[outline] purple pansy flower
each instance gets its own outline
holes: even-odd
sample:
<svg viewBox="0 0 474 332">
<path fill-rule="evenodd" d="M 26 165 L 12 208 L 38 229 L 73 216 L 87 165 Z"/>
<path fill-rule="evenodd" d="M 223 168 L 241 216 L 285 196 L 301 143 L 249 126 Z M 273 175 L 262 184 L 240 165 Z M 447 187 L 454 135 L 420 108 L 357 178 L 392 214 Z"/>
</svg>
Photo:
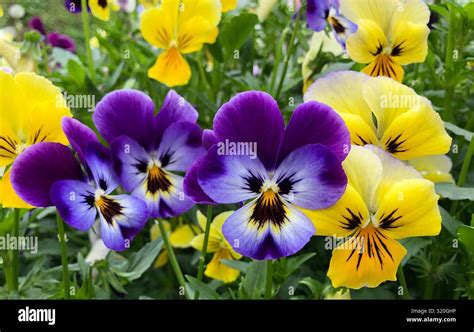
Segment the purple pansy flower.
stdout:
<svg viewBox="0 0 474 332">
<path fill-rule="evenodd" d="M 39 32 L 43 35 L 46 35 L 46 30 L 44 27 L 44 25 L 40 17 L 38 16 L 33 16 L 29 22 L 30 29 L 31 28 Z"/>
<path fill-rule="evenodd" d="M 56 32 L 52 32 L 47 34 L 47 38 L 48 44 L 53 45 L 51 46 L 61 48 L 74 53 L 76 49 L 76 45 L 74 40 L 70 37 Z"/>
<path fill-rule="evenodd" d="M 65 0 L 64 3 L 65 6 L 68 11 L 74 14 L 76 14 L 81 13 L 82 9 L 82 5 L 81 0 Z M 90 12 L 90 9 L 88 4 L 87 7 L 88 12 Z"/>
<path fill-rule="evenodd" d="M 314 225 L 300 209 L 324 209 L 334 204 L 345 191 L 347 179 L 341 165 L 350 150 L 350 139 L 348 130 L 340 116 L 328 106 L 317 102 L 307 102 L 296 108 L 286 128 L 276 101 L 267 93 L 255 91 L 239 93 L 220 108 L 214 119 L 213 129 L 203 132 L 203 145 L 209 149 L 206 155 L 196 160 L 186 175 L 184 186 L 186 194 L 199 204 L 247 202 L 226 220 L 223 226 L 223 234 L 234 249 L 242 255 L 256 259 L 271 259 L 292 255 L 301 249 L 315 233 Z M 256 153 L 248 153 L 252 147 L 256 147 Z"/>
<path fill-rule="evenodd" d="M 357 25 L 340 14 L 339 7 L 339 0 L 308 0 L 307 5 L 307 23 L 310 28 L 315 31 L 322 31 L 329 24 L 336 38 L 343 48 L 345 49 L 345 45 L 348 34 L 356 32 L 357 28 Z"/>
<path fill-rule="evenodd" d="M 112 159 L 109 150 L 100 144 L 93 131 L 76 120 L 69 118 L 63 118 L 63 129 L 71 144 L 90 173 L 86 176 L 82 171 L 81 166 L 69 148 L 59 143 L 40 143 L 27 148 L 16 160 L 12 168 L 11 179 L 13 187 L 21 198 L 32 205 L 44 207 L 54 205 L 65 222 L 69 225 L 80 230 L 86 230 L 93 226 L 98 216 L 101 227 L 101 237 L 108 248 L 118 251 L 127 249 L 135 235 L 143 228 L 148 218 L 148 211 L 144 202 L 129 195 L 111 195 L 118 186 L 118 177 L 113 170 Z"/>
<path fill-rule="evenodd" d="M 97 104 L 93 117 L 94 122 L 102 137 L 111 145 L 117 173 L 120 177 L 122 186 L 134 196 L 139 198 L 146 202 L 152 217 L 170 217 L 179 215 L 189 210 L 194 204 L 192 200 L 186 196 L 183 190 L 183 176 L 178 174 L 186 171 L 192 162 L 205 154 L 205 150 L 202 146 L 202 131 L 196 123 L 199 114 L 194 108 L 174 91 L 170 91 L 166 97 L 159 113 L 155 117 L 154 112 L 155 105 L 152 100 L 142 92 L 134 90 L 119 90 L 108 94 Z"/>
</svg>

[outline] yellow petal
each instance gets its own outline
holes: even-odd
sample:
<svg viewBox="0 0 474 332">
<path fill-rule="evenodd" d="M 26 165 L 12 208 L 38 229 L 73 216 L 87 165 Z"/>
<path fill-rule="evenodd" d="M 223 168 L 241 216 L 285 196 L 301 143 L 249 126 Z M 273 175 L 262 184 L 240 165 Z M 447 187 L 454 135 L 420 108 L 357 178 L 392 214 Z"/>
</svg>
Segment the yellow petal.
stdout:
<svg viewBox="0 0 474 332">
<path fill-rule="evenodd" d="M 343 167 L 346 173 L 348 179 L 348 183 L 357 191 L 370 210 L 374 210 L 375 202 L 375 194 L 381 180 L 383 171 L 382 164 L 379 157 L 369 149 L 357 146 L 352 146 L 351 151 L 343 163 Z"/>
<path fill-rule="evenodd" d="M 380 228 L 384 229 L 387 235 L 395 239 L 419 236 L 431 236 L 438 235 L 441 229 L 441 217 L 437 203 L 439 198 L 434 189 L 434 184 L 430 181 L 423 179 L 409 179 L 395 183 L 383 198 L 375 216 Z"/>
<path fill-rule="evenodd" d="M 223 248 L 222 243 L 220 238 L 215 237 L 210 234 L 208 241 L 207 252 L 210 253 L 215 252 Z M 195 249 L 201 251 L 203 247 L 204 243 L 204 234 L 202 233 L 193 238 L 191 242 L 191 246 Z"/>
<path fill-rule="evenodd" d="M 385 77 L 376 77 L 368 79 L 364 82 L 363 91 L 364 100 L 369 105 L 370 109 L 374 114 L 377 120 L 377 132 L 379 137 L 381 137 L 385 131 L 398 116 L 410 110 L 416 105 L 420 103 L 430 103 L 426 98 L 417 95 L 414 90 L 392 79 Z"/>
<path fill-rule="evenodd" d="M 10 179 L 10 168 L 3 176 L 0 180 L 0 204 L 5 208 L 33 208 L 33 206 L 25 202 L 17 195 L 12 186 Z"/>
<path fill-rule="evenodd" d="M 224 223 L 234 212 L 235 211 L 227 211 L 219 214 L 215 217 L 214 218 L 211 225 L 212 229 L 216 231 L 218 235 L 219 234 L 222 234 L 222 227 Z"/>
<path fill-rule="evenodd" d="M 165 250 L 162 250 L 155 261 L 154 266 L 156 269 L 160 268 L 167 264 L 169 260 L 168 251 L 164 249 Z"/>
<path fill-rule="evenodd" d="M 234 281 L 239 277 L 240 271 L 229 267 L 220 262 L 221 259 L 232 260 L 232 256 L 229 251 L 225 249 L 221 249 L 214 254 L 211 260 L 207 266 L 205 271 L 205 275 L 211 278 L 223 281 L 225 283 L 230 283 Z"/>
<path fill-rule="evenodd" d="M 380 76 L 384 76 L 392 78 L 398 82 L 402 82 L 404 75 L 404 71 L 401 65 L 394 61 L 394 58 L 390 56 L 384 54 L 380 54 L 367 66 L 361 71 L 368 75 L 375 77 Z"/>
<path fill-rule="evenodd" d="M 304 210 L 304 213 L 310 218 L 314 225 L 316 230 L 316 235 L 323 236 L 331 236 L 339 238 L 347 237 L 353 233 L 356 227 L 360 227 L 363 222 L 367 221 L 369 217 L 369 213 L 366 205 L 359 193 L 349 184 L 344 194 L 338 202 L 329 208 L 321 210 L 317 210 L 313 211 L 309 210 Z"/>
<path fill-rule="evenodd" d="M 353 289 L 358 289 L 362 287 L 377 287 L 383 282 L 388 280 L 395 281 L 397 268 L 406 253 L 406 249 L 396 241 L 388 237 L 384 232 L 370 226 L 361 230 L 357 235 L 338 247 L 333 251 L 328 272 L 328 276 L 331 280 L 334 288 L 341 287 L 345 287 Z"/>
<path fill-rule="evenodd" d="M 169 47 L 171 42 L 176 38 L 176 33 L 179 2 L 178 0 L 173 0 L 171 1 L 163 1 L 163 4 L 158 8 L 151 8 L 144 11 L 141 16 L 140 24 L 140 28 L 142 35 L 147 42 L 154 46 L 165 49 Z"/>
<path fill-rule="evenodd" d="M 384 31 L 388 32 L 390 27 L 391 20 L 397 8 L 397 6 L 400 1 L 396 0 L 340 0 L 340 13 L 350 20 L 358 24 L 359 24 L 358 20 L 368 20 L 372 21 L 380 27 Z"/>
<path fill-rule="evenodd" d="M 396 0 L 397 6 L 397 10 L 392 13 L 394 22 L 407 22 L 415 24 L 426 25 L 428 24 L 430 16 L 430 11 L 426 3 L 422 0 L 403 0 L 405 1 Z"/>
<path fill-rule="evenodd" d="M 15 73 L 24 72 L 34 72 L 36 69 L 36 62 L 32 57 L 27 54 L 21 54 L 20 48 L 12 44 L 1 38 L 0 39 L 0 57 L 3 57 L 6 62 L 7 66 L 12 68 Z"/>
<path fill-rule="evenodd" d="M 211 26 L 216 27 L 221 19 L 221 10 L 222 8 L 220 0 L 181 0 L 181 5 L 179 13 L 179 25 L 178 30 L 180 30 L 181 25 L 185 24 L 193 18 L 201 16 L 207 20 Z M 166 0 L 162 1 L 166 3 Z"/>
<path fill-rule="evenodd" d="M 429 104 L 423 103 L 418 103 L 411 110 L 400 115 L 394 120 L 384 133 L 380 141 L 381 145 L 389 152 L 397 158 L 405 160 L 428 155 L 440 154 L 444 154 L 448 152 L 450 148 L 452 139 L 447 133 L 439 114 L 434 111 Z"/>
<path fill-rule="evenodd" d="M 97 18 L 104 21 L 108 21 L 109 19 L 111 3 L 111 0 L 89 0 L 88 2 L 91 10 L 91 13 Z"/>
<path fill-rule="evenodd" d="M 359 63 L 371 63 L 375 58 L 387 45 L 387 38 L 381 27 L 371 20 L 359 20 L 357 22 L 358 28 L 356 32 L 348 36 L 346 43 L 347 51 L 351 59 Z"/>
<path fill-rule="evenodd" d="M 222 12 L 227 12 L 235 9 L 236 7 L 237 9 L 238 0 L 221 0 L 222 10 Z"/>
<path fill-rule="evenodd" d="M 192 225 L 186 225 L 188 224 L 179 226 L 170 234 L 169 239 L 172 246 L 178 248 L 187 248 L 191 246 L 191 242 L 193 239 L 200 231 L 199 227 Z"/>
<path fill-rule="evenodd" d="M 349 130 L 350 135 L 351 139 L 351 143 L 356 145 L 363 146 L 367 144 L 378 144 L 378 139 L 374 130 L 361 116 L 347 113 L 342 113 L 344 114 L 340 114 L 346 125 Z"/>
<path fill-rule="evenodd" d="M 153 67 L 148 70 L 148 76 L 170 87 L 182 85 L 186 85 L 189 81 L 191 77 L 191 70 L 188 63 L 186 61 L 176 48 L 172 48 L 163 52 L 162 52 L 156 61 Z"/>
<path fill-rule="evenodd" d="M 198 16 L 200 17 L 194 17 L 182 25 L 181 29 L 178 31 L 177 46 L 182 53 L 186 54 L 198 51 L 201 49 L 204 43 L 213 44 L 216 40 L 218 35 L 218 31 L 217 27 L 212 26 L 204 17 Z"/>
<path fill-rule="evenodd" d="M 431 181 L 436 183 L 440 183 L 445 182 L 454 183 L 454 180 L 450 172 L 452 168 L 452 161 L 448 156 L 444 155 L 434 155 L 416 158 L 415 158 L 408 161 L 409 165 L 414 167 L 421 173 L 423 177 Z"/>
<path fill-rule="evenodd" d="M 206 227 L 207 217 L 198 209 L 196 213 L 196 216 L 198 224 L 200 227 L 202 231 L 204 231 Z"/>
<path fill-rule="evenodd" d="M 372 139 L 373 135 L 368 134 L 369 129 L 375 133 L 375 125 L 373 124 L 371 112 L 363 97 L 363 88 L 364 82 L 370 78 L 364 74 L 352 71 L 341 71 L 339 72 L 331 73 L 324 77 L 319 79 L 309 87 L 304 96 L 304 101 L 315 100 L 324 103 L 330 106 L 344 118 L 345 114 L 354 115 L 349 119 L 355 124 L 350 129 L 354 133 L 362 132 L 362 137 L 366 137 L 366 139 Z M 358 125 L 363 125 L 362 129 L 358 131 Z M 353 116 L 359 117 L 362 121 L 359 120 Z M 356 137 L 351 138 L 354 141 Z M 365 122 L 365 125 L 361 122 Z"/>
<path fill-rule="evenodd" d="M 392 51 L 391 55 L 395 62 L 401 65 L 406 65 L 412 63 L 424 62 L 428 52 L 428 36 L 430 31 L 427 25 L 416 24 L 408 23 L 404 21 L 399 21 L 394 27 L 392 34 L 393 43 L 392 44 Z"/>
</svg>

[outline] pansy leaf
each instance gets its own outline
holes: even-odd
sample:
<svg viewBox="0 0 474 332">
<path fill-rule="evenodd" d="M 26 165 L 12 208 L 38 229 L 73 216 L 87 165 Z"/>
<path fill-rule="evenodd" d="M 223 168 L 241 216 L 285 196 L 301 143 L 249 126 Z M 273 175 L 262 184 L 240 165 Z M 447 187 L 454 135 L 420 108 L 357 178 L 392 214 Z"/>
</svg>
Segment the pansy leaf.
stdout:
<svg viewBox="0 0 474 332">
<path fill-rule="evenodd" d="M 214 300 L 219 298 L 219 294 L 213 289 L 203 282 L 191 276 L 187 275 L 186 274 L 186 278 L 188 281 L 190 286 L 194 292 L 199 292 L 199 298 L 202 299 L 212 299 Z"/>
<path fill-rule="evenodd" d="M 432 242 L 432 239 L 427 237 L 412 237 L 414 238 L 409 238 L 401 239 L 400 242 L 405 248 L 407 250 L 407 254 L 404 257 L 401 263 L 403 266 L 407 263 L 410 258 L 416 255 L 422 249 L 428 245 Z"/>
<path fill-rule="evenodd" d="M 446 198 L 452 200 L 467 200 L 474 201 L 474 188 L 468 187 L 460 187 L 450 183 L 439 183 L 435 185 L 436 191 L 441 197 Z"/>
<path fill-rule="evenodd" d="M 249 263 L 241 261 L 224 259 L 221 259 L 220 262 L 229 267 L 240 271 L 241 272 L 245 274 L 248 268 L 249 264 Z"/>
<path fill-rule="evenodd" d="M 247 13 L 243 13 L 238 16 L 236 16 L 223 28 L 219 38 L 220 43 L 222 44 L 228 55 L 232 54 L 235 50 L 239 50 L 245 42 L 251 35 L 254 30 L 255 25 L 258 23 L 258 18 L 255 14 Z"/>
<path fill-rule="evenodd" d="M 457 236 L 457 230 L 459 226 L 463 225 L 463 223 L 457 220 L 452 216 L 445 209 L 440 206 L 439 209 L 440 209 L 440 213 L 442 217 L 442 223 L 443 225 L 450 234 L 455 237 Z"/>
<path fill-rule="evenodd" d="M 163 243 L 161 238 L 160 238 L 148 243 L 144 246 L 137 252 L 131 254 L 128 260 L 119 264 L 111 264 L 111 270 L 117 275 L 131 281 L 135 280 L 141 277 L 144 272 L 151 266 L 162 249 Z"/>
<path fill-rule="evenodd" d="M 265 290 L 266 276 L 266 261 L 254 261 L 249 264 L 246 275 L 243 279 L 241 285 L 239 292 L 239 297 L 249 299 L 258 299 L 262 298 Z"/>
<path fill-rule="evenodd" d="M 314 299 L 320 299 L 322 295 L 322 293 L 324 286 L 321 282 L 310 277 L 305 277 L 300 280 L 298 284 L 301 285 L 306 286 L 309 290 L 311 292 L 313 300 Z"/>
<path fill-rule="evenodd" d="M 446 129 L 451 132 L 458 136 L 461 136 L 464 137 L 469 143 L 474 135 L 474 133 L 471 132 L 465 129 L 459 127 L 451 123 L 447 122 L 444 123 Z"/>
<path fill-rule="evenodd" d="M 465 225 L 463 225 L 458 228 L 457 234 L 460 241 L 465 247 L 472 261 L 473 259 L 474 261 L 474 227 Z"/>
<path fill-rule="evenodd" d="M 316 253 L 307 253 L 277 261 L 275 264 L 276 265 L 275 272 L 276 277 L 282 282 L 286 280 L 289 276 L 298 270 L 301 266 L 305 262 L 316 255 Z"/>
</svg>

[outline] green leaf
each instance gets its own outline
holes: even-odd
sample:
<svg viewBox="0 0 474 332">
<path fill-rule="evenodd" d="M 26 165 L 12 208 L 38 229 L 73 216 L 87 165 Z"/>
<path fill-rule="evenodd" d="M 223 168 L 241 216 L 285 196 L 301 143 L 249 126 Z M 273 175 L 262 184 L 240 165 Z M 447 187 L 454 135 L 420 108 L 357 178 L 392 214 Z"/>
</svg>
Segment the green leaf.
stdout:
<svg viewBox="0 0 474 332">
<path fill-rule="evenodd" d="M 243 45 L 248 38 L 250 37 L 254 30 L 255 25 L 258 23 L 258 18 L 255 14 L 247 13 L 243 13 L 238 16 L 233 17 L 231 21 L 223 28 L 220 34 L 219 39 L 225 50 L 230 54 L 235 50 L 239 50 Z"/>
<path fill-rule="evenodd" d="M 125 278 L 129 281 L 135 280 L 141 277 L 141 276 L 153 263 L 160 252 L 162 248 L 163 244 L 161 237 L 148 243 L 144 246 L 139 251 L 134 253 L 130 255 L 129 259 L 119 264 L 111 262 L 111 270 L 119 276 Z"/>
<path fill-rule="evenodd" d="M 297 283 L 305 286 L 310 290 L 312 295 L 313 295 L 313 299 L 320 299 L 322 295 L 322 292 L 324 287 L 322 283 L 310 277 L 306 277 L 302 279 Z"/>
<path fill-rule="evenodd" d="M 316 255 L 316 253 L 307 253 L 305 254 L 304 254 L 287 259 L 287 271 L 288 275 L 290 275 L 295 271 L 304 263 L 308 260 Z"/>
<path fill-rule="evenodd" d="M 81 64 L 76 61 L 72 59 L 70 59 L 67 63 L 67 68 L 69 75 L 70 78 L 80 87 L 84 86 L 86 74 L 85 69 Z"/>
<path fill-rule="evenodd" d="M 249 263 L 241 261 L 233 260 L 221 259 L 220 262 L 229 267 L 240 271 L 241 272 L 245 274 L 249 265 Z"/>
<path fill-rule="evenodd" d="M 460 241 L 464 245 L 468 252 L 471 259 L 474 259 L 474 227 L 465 225 L 463 225 L 458 228 L 458 237 Z"/>
<path fill-rule="evenodd" d="M 241 284 L 241 288 L 242 294 L 245 298 L 254 299 L 258 299 L 262 298 L 265 290 L 266 276 L 266 261 L 253 261 L 248 266 L 246 275 L 243 279 Z"/>
<path fill-rule="evenodd" d="M 191 276 L 187 275 L 186 274 L 186 278 L 188 281 L 190 286 L 194 292 L 198 291 L 199 293 L 199 298 L 202 299 L 210 299 L 214 300 L 219 298 L 219 294 L 213 289 L 203 282 Z"/>
<path fill-rule="evenodd" d="M 465 129 L 459 127 L 451 123 L 447 122 L 444 123 L 446 129 L 456 135 L 464 137 L 468 142 L 470 142 L 474 134 L 474 133 L 471 132 Z"/>
<path fill-rule="evenodd" d="M 459 187 L 454 184 L 448 183 L 437 183 L 435 185 L 436 191 L 441 197 L 450 199 L 451 200 L 467 200 L 474 201 L 474 188 L 466 187 Z"/>
<path fill-rule="evenodd" d="M 120 76 L 123 70 L 125 64 L 123 60 L 117 67 L 113 74 L 110 77 L 106 84 L 106 86 L 108 90 L 113 88 Z"/>
<path fill-rule="evenodd" d="M 443 226 L 447 229 L 449 233 L 455 237 L 457 236 L 457 230 L 459 226 L 464 225 L 463 223 L 459 221 L 449 214 L 450 213 L 440 206 L 441 207 L 439 207 L 442 219 Z"/>
<path fill-rule="evenodd" d="M 401 239 L 400 242 L 406 249 L 407 253 L 400 264 L 405 265 L 411 257 L 415 256 L 420 250 L 428 245 L 432 242 L 432 239 L 427 237 L 416 237 L 412 238 Z"/>
</svg>

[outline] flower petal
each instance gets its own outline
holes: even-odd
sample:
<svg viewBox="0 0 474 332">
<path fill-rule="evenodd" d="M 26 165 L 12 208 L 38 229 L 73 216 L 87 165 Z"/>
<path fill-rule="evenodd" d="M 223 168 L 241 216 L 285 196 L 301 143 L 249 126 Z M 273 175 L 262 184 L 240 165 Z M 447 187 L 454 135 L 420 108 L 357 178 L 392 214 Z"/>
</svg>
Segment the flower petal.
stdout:
<svg viewBox="0 0 474 332">
<path fill-rule="evenodd" d="M 111 92 L 104 96 L 100 102 L 96 106 L 93 116 L 94 122 L 100 134 L 110 145 L 115 138 L 123 135 L 127 136 L 137 141 L 145 148 L 151 148 L 154 143 L 154 121 L 153 117 L 154 105 L 153 101 L 145 94 L 136 90 L 124 89 Z"/>
<path fill-rule="evenodd" d="M 366 228 L 357 233 L 357 235 L 334 249 L 330 263 L 328 274 L 334 288 L 343 287 L 358 289 L 362 287 L 378 287 L 382 282 L 390 280 L 393 281 L 397 280 L 396 273 L 399 265 L 406 253 L 406 249 L 396 241 L 390 238 L 382 231 L 372 228 Z"/>
<path fill-rule="evenodd" d="M 221 262 L 222 259 L 229 260 L 233 260 L 232 254 L 228 250 L 224 249 L 221 249 L 215 252 L 210 262 L 206 265 L 205 275 L 210 278 L 223 281 L 225 283 L 230 283 L 236 280 L 240 274 L 239 270 L 229 267 Z"/>
<path fill-rule="evenodd" d="M 345 159 L 350 150 L 350 137 L 349 132 L 342 118 L 331 108 L 324 104 L 314 101 L 308 101 L 296 108 L 285 130 L 284 136 L 279 154 L 279 161 L 283 160 L 289 153 L 298 148 L 308 144 L 321 144 L 327 146 L 341 161 Z"/>
<path fill-rule="evenodd" d="M 246 91 L 238 94 L 220 108 L 214 118 L 214 133 L 220 142 L 227 139 L 232 142 L 249 143 L 256 144 L 258 157 L 268 170 L 272 170 L 274 168 L 280 143 L 283 137 L 284 131 L 284 121 L 276 102 L 269 94 L 258 91 Z"/>
<path fill-rule="evenodd" d="M 42 207 L 51 206 L 50 191 L 51 187 L 55 181 L 66 179 L 77 179 L 79 180 L 83 178 L 81 167 L 68 147 L 58 143 L 39 143 L 28 148 L 16 159 L 11 171 L 11 181 L 14 189 L 19 196 L 29 204 Z"/>
<path fill-rule="evenodd" d="M 307 17 L 307 21 L 309 28 L 315 31 L 320 31 L 324 30 L 327 24 L 326 16 L 329 11 L 330 5 L 331 0 L 308 0 L 307 5 L 307 9 L 306 13 Z"/>
<path fill-rule="evenodd" d="M 202 141 L 203 145 L 206 150 L 208 150 L 212 147 L 211 146 L 218 143 L 218 140 L 213 130 L 205 129 L 203 130 Z"/>
<path fill-rule="evenodd" d="M 310 239 L 314 235 L 315 231 L 314 227 L 310 220 L 301 212 L 283 200 L 281 200 L 283 215 L 283 223 L 277 224 L 275 220 L 262 219 L 258 216 L 254 214 L 255 209 L 260 210 L 265 207 L 260 206 L 259 199 L 255 199 L 232 214 L 223 225 L 223 233 L 228 242 L 236 252 L 245 256 L 255 259 L 274 259 L 291 255 L 299 251 Z M 255 221 L 254 217 L 260 219 Z"/>
<path fill-rule="evenodd" d="M 158 157 L 161 162 L 161 167 L 169 171 L 186 171 L 191 165 L 193 161 L 205 155 L 206 151 L 202 146 L 202 132 L 199 126 L 190 122 L 176 122 L 168 127 L 164 133 L 157 152 Z"/>
<path fill-rule="evenodd" d="M 91 142 L 99 142 L 97 137 L 93 130 L 83 124 L 79 121 L 75 119 L 67 117 L 62 118 L 62 128 L 70 143 L 72 147 L 77 153 L 80 159 L 84 162 L 84 157 L 87 145 Z"/>
<path fill-rule="evenodd" d="M 199 227 L 196 225 L 189 225 L 185 224 L 179 226 L 170 234 L 169 239 L 173 247 L 178 248 L 187 248 L 191 246 L 192 241 L 195 236 L 201 232 Z"/>
<path fill-rule="evenodd" d="M 101 19 L 99 20 L 108 21 L 109 19 L 111 2 L 113 1 L 107 0 L 88 0 L 88 4 L 90 8 L 91 12 L 95 17 Z"/>
<path fill-rule="evenodd" d="M 198 182 L 204 193 L 210 197 L 213 201 L 220 203 L 234 203 L 243 201 L 255 197 L 259 192 L 260 188 L 267 177 L 267 173 L 263 165 L 258 158 L 253 159 L 249 156 L 237 155 L 225 155 L 219 152 L 217 145 L 214 145 L 202 161 L 197 173 Z"/>
<path fill-rule="evenodd" d="M 198 113 L 194 107 L 182 97 L 173 90 L 170 90 L 166 96 L 162 106 L 154 121 L 155 129 L 156 143 L 158 144 L 167 128 L 173 124 L 173 123 L 185 121 L 186 122 L 196 123 L 198 117 Z"/>
<path fill-rule="evenodd" d="M 192 74 L 191 69 L 188 63 L 177 48 L 171 48 L 162 52 L 157 59 L 155 63 L 148 71 L 148 77 L 156 80 L 170 87 L 186 85 L 189 81 Z"/>
<path fill-rule="evenodd" d="M 347 179 L 339 159 L 328 147 L 320 144 L 310 144 L 299 148 L 290 153 L 281 163 L 276 170 L 273 177 L 276 181 L 279 188 L 279 194 L 288 201 L 300 207 L 311 209 L 323 209 L 333 205 L 336 201 L 340 199 L 344 192 L 347 184 Z"/>
<path fill-rule="evenodd" d="M 202 166 L 203 162 L 206 158 L 206 156 L 203 156 L 195 161 L 190 167 L 186 173 L 184 180 L 184 186 L 183 184 L 185 194 L 192 200 L 196 203 L 201 204 L 215 204 L 216 202 L 211 199 L 202 189 L 198 182 L 198 169 Z"/>
<path fill-rule="evenodd" d="M 16 193 L 13 188 L 10 177 L 11 168 L 5 172 L 0 180 L 0 203 L 3 208 L 33 208 L 33 206 L 27 203 L 20 198 Z"/>
<path fill-rule="evenodd" d="M 421 157 L 408 160 L 408 164 L 414 167 L 421 173 L 423 177 L 433 182 L 438 183 L 455 183 L 454 179 L 450 173 L 452 166 L 452 161 L 448 156 L 444 155 L 433 155 L 431 156 Z"/>
<path fill-rule="evenodd" d="M 51 201 L 56 207 L 62 219 L 69 225 L 79 230 L 84 231 L 90 229 L 96 220 L 97 212 L 95 205 L 95 189 L 85 182 L 77 180 L 61 180 L 54 183 L 51 188 Z"/>
<path fill-rule="evenodd" d="M 375 21 L 362 19 L 357 21 L 358 29 L 354 34 L 350 34 L 347 39 L 346 42 L 347 51 L 351 59 L 359 63 L 371 63 L 375 58 L 388 44 L 387 38 L 382 28 Z"/>
<path fill-rule="evenodd" d="M 91 171 L 92 175 L 97 186 L 104 190 L 107 194 L 111 192 L 118 187 L 119 179 L 113 168 L 113 164 L 112 157 L 110 151 L 99 143 L 95 142 L 90 142 L 87 147 L 85 154 L 85 159 L 88 166 Z"/>
</svg>

